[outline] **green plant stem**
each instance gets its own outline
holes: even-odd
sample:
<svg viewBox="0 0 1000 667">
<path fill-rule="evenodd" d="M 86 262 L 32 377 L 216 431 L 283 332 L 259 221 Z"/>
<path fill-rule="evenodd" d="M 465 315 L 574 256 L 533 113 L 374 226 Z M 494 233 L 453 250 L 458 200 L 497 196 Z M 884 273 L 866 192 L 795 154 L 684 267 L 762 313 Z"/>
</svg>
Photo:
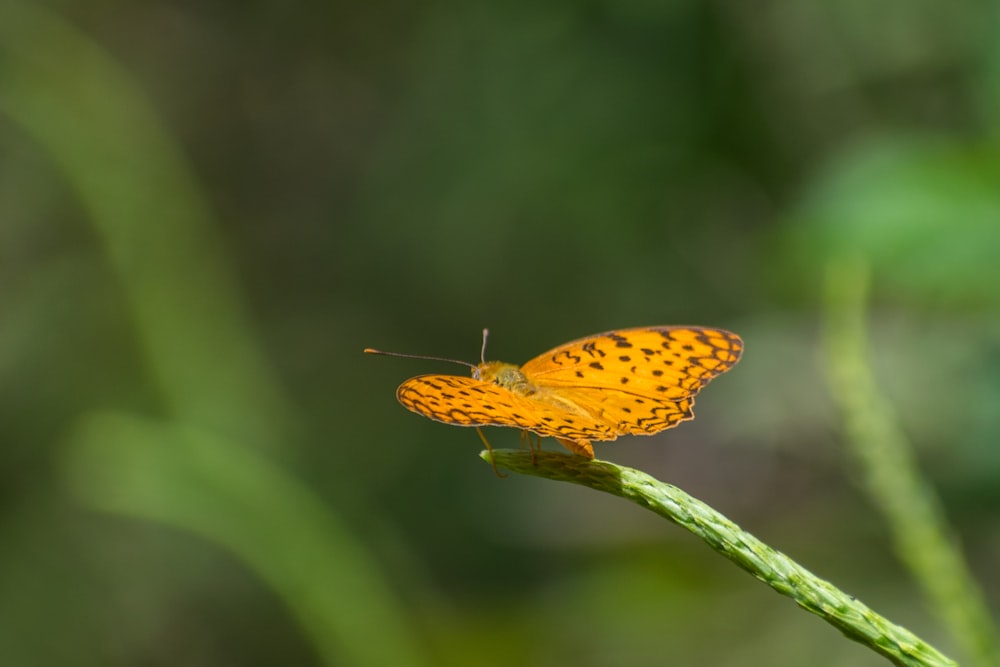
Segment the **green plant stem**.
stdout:
<svg viewBox="0 0 1000 667">
<path fill-rule="evenodd" d="M 956 663 L 904 628 L 890 622 L 853 597 L 813 574 L 783 554 L 768 546 L 712 508 L 676 487 L 658 480 L 642 472 L 607 462 L 551 452 L 532 453 L 516 450 L 494 450 L 492 460 L 496 465 L 518 473 L 578 484 L 625 498 L 662 516 L 694 533 L 715 550 L 778 592 L 791 598 L 799 605 L 835 626 L 848 637 L 869 647 L 899 665 L 910 667 L 955 665 Z M 489 463 L 491 454 L 484 450 L 480 456 Z"/>
<path fill-rule="evenodd" d="M 967 568 L 957 540 L 952 535 L 937 497 L 921 473 L 910 442 L 896 419 L 891 404 L 880 391 L 868 361 L 869 351 L 865 333 L 868 283 L 868 266 L 862 260 L 844 260 L 830 262 L 827 274 L 827 347 L 826 370 L 831 391 L 844 417 L 847 445 L 864 476 L 865 488 L 888 524 L 897 555 L 913 574 L 933 610 L 940 618 L 963 653 L 973 664 L 985 666 L 1000 664 L 1000 649 L 988 609 Z"/>
</svg>

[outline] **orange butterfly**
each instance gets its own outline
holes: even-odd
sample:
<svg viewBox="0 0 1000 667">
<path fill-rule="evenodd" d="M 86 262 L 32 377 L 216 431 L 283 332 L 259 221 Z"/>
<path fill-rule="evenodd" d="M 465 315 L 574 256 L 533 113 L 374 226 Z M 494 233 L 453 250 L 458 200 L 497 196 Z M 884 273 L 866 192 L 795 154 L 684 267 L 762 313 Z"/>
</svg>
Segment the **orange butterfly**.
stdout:
<svg viewBox="0 0 1000 667">
<path fill-rule="evenodd" d="M 573 453 L 593 459 L 592 441 L 611 441 L 624 434 L 652 435 L 693 417 L 694 396 L 710 380 L 733 367 L 740 359 L 744 343 L 738 335 L 721 329 L 678 326 L 659 326 L 620 330 L 589 336 L 560 346 L 533 359 L 521 366 L 484 359 L 487 333 L 484 329 L 482 362 L 478 365 L 457 361 L 472 368 L 472 377 L 433 374 L 414 377 L 402 383 L 396 391 L 397 400 L 407 409 L 440 422 L 464 426 L 512 426 L 537 435 L 553 437 Z M 384 352 L 368 348 L 367 353 L 451 361 L 446 359 Z"/>
</svg>

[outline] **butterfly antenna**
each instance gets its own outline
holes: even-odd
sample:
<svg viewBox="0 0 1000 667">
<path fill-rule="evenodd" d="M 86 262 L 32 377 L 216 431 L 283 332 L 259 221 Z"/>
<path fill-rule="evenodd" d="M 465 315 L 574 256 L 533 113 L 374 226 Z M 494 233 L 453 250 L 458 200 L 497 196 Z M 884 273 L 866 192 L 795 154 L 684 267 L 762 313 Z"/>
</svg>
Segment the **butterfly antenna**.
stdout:
<svg viewBox="0 0 1000 667">
<path fill-rule="evenodd" d="M 481 351 L 481 362 L 485 365 L 485 351 L 489 332 L 487 328 L 483 328 L 483 339 Z"/>
<path fill-rule="evenodd" d="M 477 369 L 476 365 L 464 361 L 434 356 L 409 354 L 384 351 L 371 348 L 365 348 L 363 353 L 378 355 L 391 356 L 404 358 L 419 359 L 448 362 L 467 366 L 473 369 Z"/>
</svg>

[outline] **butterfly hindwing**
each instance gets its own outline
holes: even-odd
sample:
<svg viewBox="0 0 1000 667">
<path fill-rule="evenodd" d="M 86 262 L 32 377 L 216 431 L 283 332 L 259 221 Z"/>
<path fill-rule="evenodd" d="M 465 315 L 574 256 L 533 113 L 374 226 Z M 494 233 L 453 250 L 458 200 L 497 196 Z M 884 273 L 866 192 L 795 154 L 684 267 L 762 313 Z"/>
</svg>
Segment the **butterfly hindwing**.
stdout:
<svg viewBox="0 0 1000 667">
<path fill-rule="evenodd" d="M 629 434 L 650 435 L 672 427 L 694 417 L 693 410 L 694 397 L 689 397 L 674 400 L 640 395 L 614 389 L 605 389 L 576 388 L 562 392 L 566 398 L 609 425 L 615 433 L 620 435 Z"/>
</svg>

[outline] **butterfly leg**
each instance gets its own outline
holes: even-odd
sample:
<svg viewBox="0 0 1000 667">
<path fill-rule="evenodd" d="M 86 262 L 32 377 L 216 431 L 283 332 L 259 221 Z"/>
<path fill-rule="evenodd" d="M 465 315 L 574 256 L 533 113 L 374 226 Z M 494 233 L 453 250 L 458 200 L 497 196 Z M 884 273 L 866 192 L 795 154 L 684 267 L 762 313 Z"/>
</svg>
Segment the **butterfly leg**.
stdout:
<svg viewBox="0 0 1000 667">
<path fill-rule="evenodd" d="M 590 459 L 594 459 L 594 453 L 590 441 L 586 440 L 572 440 L 557 438 L 557 441 L 574 454 Z"/>
<path fill-rule="evenodd" d="M 496 476 L 500 478 L 504 478 L 508 476 L 499 472 L 496 466 L 495 460 L 493 456 L 493 450 L 485 435 L 478 426 L 476 430 L 480 438 L 489 452 L 491 465 Z"/>
<path fill-rule="evenodd" d="M 523 449 L 526 445 L 531 454 L 532 465 L 536 465 L 536 454 L 541 451 L 541 436 L 533 433 L 527 430 L 521 430 L 521 445 Z M 535 440 L 532 440 L 532 435 L 535 435 Z"/>
</svg>

